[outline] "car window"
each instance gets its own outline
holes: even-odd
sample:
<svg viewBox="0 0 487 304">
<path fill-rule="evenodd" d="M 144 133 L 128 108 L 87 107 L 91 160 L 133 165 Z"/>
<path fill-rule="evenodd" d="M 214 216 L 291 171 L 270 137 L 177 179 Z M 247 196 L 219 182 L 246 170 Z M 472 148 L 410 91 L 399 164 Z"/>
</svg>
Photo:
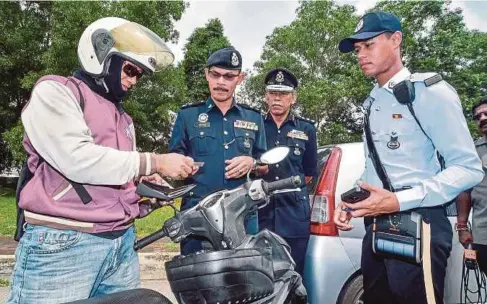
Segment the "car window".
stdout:
<svg viewBox="0 0 487 304">
<path fill-rule="evenodd" d="M 308 190 L 310 194 L 314 194 L 317 182 L 328 159 L 330 153 L 333 147 L 324 147 L 318 149 L 317 158 L 316 172 L 315 175 L 312 180 L 308 185 Z"/>
</svg>

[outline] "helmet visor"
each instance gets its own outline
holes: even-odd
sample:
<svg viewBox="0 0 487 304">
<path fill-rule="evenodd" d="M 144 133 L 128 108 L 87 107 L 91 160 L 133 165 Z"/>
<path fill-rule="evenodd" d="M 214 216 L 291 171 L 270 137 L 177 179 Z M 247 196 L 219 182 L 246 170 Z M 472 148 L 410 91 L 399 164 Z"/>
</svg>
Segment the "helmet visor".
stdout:
<svg viewBox="0 0 487 304">
<path fill-rule="evenodd" d="M 114 39 L 114 47 L 120 52 L 126 54 L 133 54 L 139 56 L 149 57 L 149 64 L 156 70 L 160 70 L 172 64 L 174 60 L 174 55 L 159 36 L 147 28 L 139 24 L 132 22 L 128 22 L 114 28 L 110 31 Z M 136 61 L 139 61 L 135 58 Z"/>
</svg>

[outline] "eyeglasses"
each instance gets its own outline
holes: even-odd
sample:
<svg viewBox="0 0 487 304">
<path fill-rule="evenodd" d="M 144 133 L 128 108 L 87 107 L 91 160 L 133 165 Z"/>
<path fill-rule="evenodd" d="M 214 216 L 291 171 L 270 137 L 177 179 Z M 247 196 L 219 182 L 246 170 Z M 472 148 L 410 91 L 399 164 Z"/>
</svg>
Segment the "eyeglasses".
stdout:
<svg viewBox="0 0 487 304">
<path fill-rule="evenodd" d="M 138 80 L 143 76 L 144 72 L 139 70 L 136 66 L 127 63 L 127 64 L 124 65 L 123 69 L 122 69 L 125 74 L 130 78 L 136 77 L 137 81 Z"/>
<path fill-rule="evenodd" d="M 211 70 L 209 70 L 208 73 L 209 76 L 214 79 L 220 79 L 220 77 L 222 77 L 226 80 L 228 81 L 232 81 L 240 75 L 238 74 L 227 73 L 225 74 L 221 74 L 215 71 Z"/>
<path fill-rule="evenodd" d="M 473 116 L 474 120 L 479 121 L 481 119 L 482 115 L 486 116 L 487 118 L 487 112 L 485 111 L 483 112 L 477 113 L 477 114 Z"/>
</svg>

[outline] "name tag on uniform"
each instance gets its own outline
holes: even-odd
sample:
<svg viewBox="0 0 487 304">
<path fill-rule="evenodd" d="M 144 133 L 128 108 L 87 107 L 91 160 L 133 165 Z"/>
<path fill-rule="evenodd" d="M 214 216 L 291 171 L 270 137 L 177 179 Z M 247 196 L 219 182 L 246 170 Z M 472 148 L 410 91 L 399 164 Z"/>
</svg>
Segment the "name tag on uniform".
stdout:
<svg viewBox="0 0 487 304">
<path fill-rule="evenodd" d="M 234 120 L 234 127 L 239 128 L 251 130 L 256 131 L 258 131 L 258 126 L 256 123 L 249 121 L 236 120 L 235 122 Z"/>
<path fill-rule="evenodd" d="M 294 129 L 287 133 L 287 137 L 299 139 L 307 141 L 309 139 L 305 132 L 298 130 L 296 130 Z"/>
</svg>

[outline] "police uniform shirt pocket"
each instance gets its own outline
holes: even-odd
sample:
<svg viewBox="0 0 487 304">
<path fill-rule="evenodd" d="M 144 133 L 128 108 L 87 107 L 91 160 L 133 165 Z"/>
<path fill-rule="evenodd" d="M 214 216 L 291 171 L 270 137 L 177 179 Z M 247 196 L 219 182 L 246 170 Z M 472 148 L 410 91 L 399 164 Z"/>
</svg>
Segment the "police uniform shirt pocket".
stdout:
<svg viewBox="0 0 487 304">
<path fill-rule="evenodd" d="M 409 116 L 403 114 L 401 118 L 393 119 L 388 126 L 388 130 L 381 135 L 381 142 L 385 143 L 385 148 L 396 155 L 410 155 L 411 152 L 421 148 L 424 144 L 424 141 L 428 140 L 422 132 L 419 126 L 416 122 L 413 117 Z"/>
<path fill-rule="evenodd" d="M 216 145 L 216 139 L 214 130 L 210 128 L 192 128 L 189 134 L 189 139 L 191 143 L 192 150 L 195 151 L 195 155 L 208 155 L 213 153 Z"/>
<path fill-rule="evenodd" d="M 243 153 L 249 155 L 252 153 L 252 148 L 254 144 L 256 136 L 255 131 L 247 129 L 236 127 L 234 125 L 234 129 L 235 139 L 238 149 L 238 151 Z"/>
<path fill-rule="evenodd" d="M 304 153 L 306 149 L 306 141 L 302 139 L 294 138 L 288 138 L 287 141 L 287 145 L 290 149 L 288 157 L 292 160 L 294 161 L 298 161 L 302 160 Z"/>
</svg>

